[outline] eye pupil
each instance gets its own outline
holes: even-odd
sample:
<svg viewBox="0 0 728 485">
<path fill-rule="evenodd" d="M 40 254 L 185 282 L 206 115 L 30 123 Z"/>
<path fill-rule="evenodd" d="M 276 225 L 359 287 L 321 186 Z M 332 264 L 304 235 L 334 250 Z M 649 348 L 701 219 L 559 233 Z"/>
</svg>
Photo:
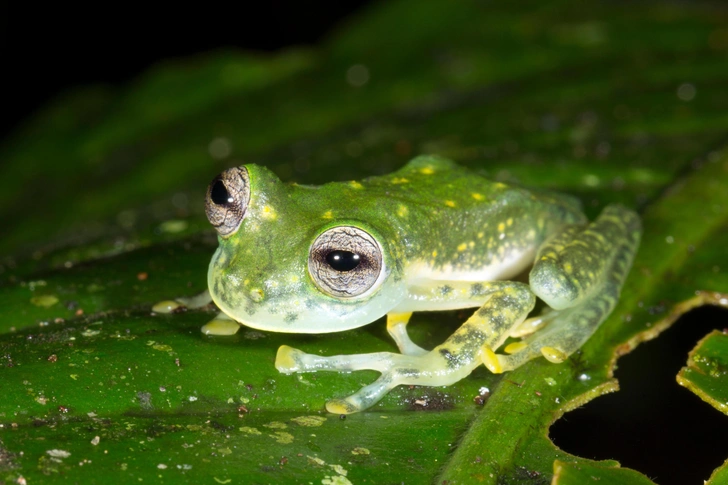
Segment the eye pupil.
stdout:
<svg viewBox="0 0 728 485">
<path fill-rule="evenodd" d="M 217 205 L 225 205 L 233 202 L 234 198 L 230 194 L 222 181 L 223 180 L 217 180 L 213 185 L 210 194 L 212 201 Z"/>
<path fill-rule="evenodd" d="M 329 252 L 326 256 L 326 261 L 330 267 L 337 271 L 344 272 L 350 271 L 356 268 L 360 263 L 360 255 L 349 251 L 341 250 L 336 250 Z"/>
</svg>

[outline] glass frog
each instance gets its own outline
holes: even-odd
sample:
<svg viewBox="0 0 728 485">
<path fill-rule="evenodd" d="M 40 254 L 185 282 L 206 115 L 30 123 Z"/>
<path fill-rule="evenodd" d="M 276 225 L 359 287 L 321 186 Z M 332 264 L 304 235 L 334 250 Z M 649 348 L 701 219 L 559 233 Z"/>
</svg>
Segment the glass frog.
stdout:
<svg viewBox="0 0 728 485">
<path fill-rule="evenodd" d="M 379 379 L 350 396 L 327 401 L 327 411 L 346 414 L 367 409 L 398 385 L 445 386 L 461 380 L 482 363 L 493 373 L 507 372 L 538 356 L 559 364 L 582 345 L 613 310 L 640 241 L 641 223 L 637 214 L 617 204 L 606 207 L 595 221 L 589 223 L 576 198 L 491 181 L 444 158 L 422 155 L 392 174 L 355 181 L 312 186 L 284 184 L 264 166 L 247 165 L 226 170 L 211 181 L 206 198 L 206 213 L 219 235 L 219 246 L 211 261 L 208 274 L 209 293 L 183 303 L 196 307 L 212 300 L 224 312 L 202 329 L 209 334 L 233 334 L 241 324 L 265 331 L 315 334 L 342 331 L 365 325 L 386 315 L 387 329 L 400 351 L 328 356 L 308 354 L 285 345 L 279 348 L 274 366 L 283 373 L 372 369 L 381 373 Z M 473 314 L 444 342 L 428 352 L 411 341 L 406 328 L 412 312 L 459 309 L 475 308 Z M 528 318 L 538 297 L 551 309 L 540 316 Z M 530 269 L 527 283 L 510 280 Z M 521 338 L 501 349 L 508 337 Z"/>
</svg>

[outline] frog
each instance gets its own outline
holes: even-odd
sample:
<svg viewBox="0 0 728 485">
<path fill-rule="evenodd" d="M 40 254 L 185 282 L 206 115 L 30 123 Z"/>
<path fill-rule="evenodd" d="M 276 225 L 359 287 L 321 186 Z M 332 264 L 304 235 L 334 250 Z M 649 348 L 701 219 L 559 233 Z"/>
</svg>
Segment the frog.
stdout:
<svg viewBox="0 0 728 485">
<path fill-rule="evenodd" d="M 208 268 L 208 291 L 195 299 L 181 300 L 176 304 L 196 307 L 212 301 L 222 312 L 201 329 L 207 335 L 231 335 L 242 326 L 269 332 L 320 334 L 350 330 L 386 318 L 386 328 L 399 351 L 326 356 L 306 353 L 285 344 L 279 347 L 275 360 L 275 369 L 284 374 L 329 371 L 345 373 L 371 369 L 381 374 L 374 382 L 345 397 L 333 397 L 324 404 L 328 412 L 345 415 L 369 409 L 397 386 L 448 386 L 462 379 L 482 364 L 494 375 L 511 371 L 538 357 L 559 365 L 580 349 L 615 308 L 641 239 L 641 221 L 635 212 L 619 204 L 606 205 L 595 220 L 589 221 L 577 197 L 491 180 L 442 156 L 421 155 L 391 174 L 316 186 L 282 182 L 271 170 L 253 163 L 227 169 L 213 179 L 206 193 L 206 215 L 217 233 L 219 245 Z M 455 310 L 474 309 L 471 315 L 442 343 L 427 351 L 412 341 L 406 328 L 414 312 Z M 540 315 L 530 315 L 539 299 L 546 305 Z"/>
</svg>

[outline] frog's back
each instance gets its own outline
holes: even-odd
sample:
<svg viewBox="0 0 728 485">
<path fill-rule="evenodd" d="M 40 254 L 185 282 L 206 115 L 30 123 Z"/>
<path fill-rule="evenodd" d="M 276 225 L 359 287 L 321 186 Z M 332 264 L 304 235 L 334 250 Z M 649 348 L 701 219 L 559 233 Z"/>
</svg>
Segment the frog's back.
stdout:
<svg viewBox="0 0 728 485">
<path fill-rule="evenodd" d="M 544 210 L 554 212 L 554 218 L 564 218 L 568 222 L 573 222 L 581 216 L 582 209 L 579 201 L 574 197 L 545 190 L 532 190 L 491 180 L 448 159 L 438 156 L 427 155 L 417 157 L 398 170 L 388 175 L 373 177 L 364 180 L 360 183 L 369 190 L 369 194 L 410 202 L 412 206 L 434 208 L 430 215 L 442 213 L 448 219 L 454 215 L 454 211 L 467 212 L 473 215 L 482 214 L 481 217 L 488 217 L 510 205 L 518 210 L 534 213 Z"/>
<path fill-rule="evenodd" d="M 569 196 L 543 191 L 531 191 L 520 187 L 492 181 L 446 159 L 434 156 L 422 156 L 412 160 L 400 170 L 388 175 L 366 179 L 362 183 L 371 196 L 365 204 L 369 215 L 377 214 L 380 219 L 391 224 L 394 239 L 406 240 L 406 261 L 425 269 L 428 278 L 483 279 L 495 279 L 513 276 L 531 264 L 537 248 L 553 231 L 565 224 L 585 221 L 578 200 Z"/>
</svg>

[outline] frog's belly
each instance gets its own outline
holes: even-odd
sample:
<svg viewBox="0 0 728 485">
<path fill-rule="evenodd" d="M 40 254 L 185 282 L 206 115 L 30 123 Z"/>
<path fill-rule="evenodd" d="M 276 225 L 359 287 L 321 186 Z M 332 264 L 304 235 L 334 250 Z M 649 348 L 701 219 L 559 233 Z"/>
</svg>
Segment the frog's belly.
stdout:
<svg viewBox="0 0 728 485">
<path fill-rule="evenodd" d="M 450 264 L 435 267 L 423 262 L 414 263 L 407 271 L 409 282 L 440 281 L 454 281 L 481 282 L 508 279 L 520 274 L 532 265 L 536 254 L 536 248 L 524 251 L 513 253 L 502 259 L 492 260 L 486 264 L 465 268 Z"/>
</svg>

